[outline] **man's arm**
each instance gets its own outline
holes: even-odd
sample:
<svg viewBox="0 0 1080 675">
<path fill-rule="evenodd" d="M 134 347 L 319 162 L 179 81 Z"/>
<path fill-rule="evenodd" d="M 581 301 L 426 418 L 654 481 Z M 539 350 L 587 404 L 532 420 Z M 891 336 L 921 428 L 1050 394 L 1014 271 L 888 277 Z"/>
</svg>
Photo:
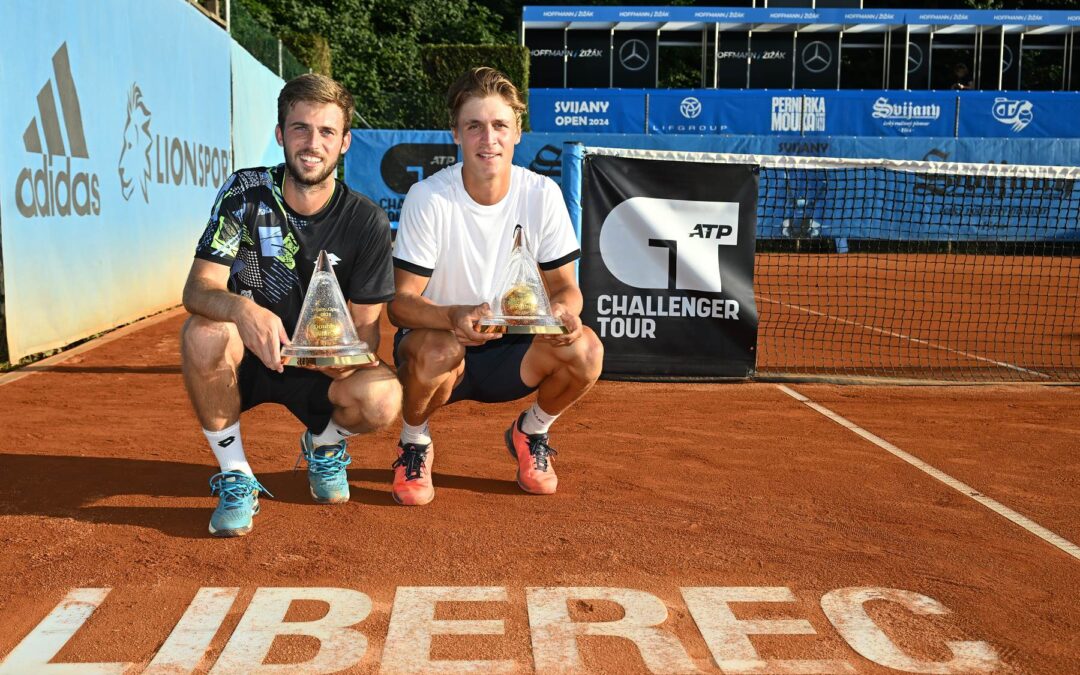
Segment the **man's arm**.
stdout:
<svg viewBox="0 0 1080 675">
<path fill-rule="evenodd" d="M 561 320 L 570 332 L 564 335 L 536 336 L 540 339 L 545 339 L 557 346 L 570 345 L 582 336 L 582 325 L 579 317 L 583 307 L 583 297 L 575 279 L 574 269 L 575 265 L 571 262 L 552 270 L 542 271 L 542 276 L 548 291 L 553 316 Z"/>
<path fill-rule="evenodd" d="M 193 263 L 183 291 L 183 305 L 191 314 L 201 316 L 214 321 L 235 323 L 245 346 L 251 351 L 270 369 L 279 372 L 284 370 L 281 360 L 281 345 L 290 342 L 280 318 L 271 311 L 261 307 L 251 300 L 230 292 L 227 287 L 230 267 L 201 259 L 195 259 Z"/>
<path fill-rule="evenodd" d="M 496 334 L 483 334 L 476 331 L 473 325 L 482 317 L 492 315 L 488 303 L 477 305 L 437 305 L 422 295 L 429 278 L 395 267 L 395 296 L 388 306 L 388 315 L 393 325 L 404 328 L 418 328 L 439 329 L 452 331 L 460 343 L 467 346 L 474 346 L 502 336 Z"/>
<path fill-rule="evenodd" d="M 353 322 L 360 340 L 366 343 L 372 353 L 377 352 L 381 340 L 379 321 L 384 304 L 358 304 L 350 302 L 349 306 Z"/>
</svg>

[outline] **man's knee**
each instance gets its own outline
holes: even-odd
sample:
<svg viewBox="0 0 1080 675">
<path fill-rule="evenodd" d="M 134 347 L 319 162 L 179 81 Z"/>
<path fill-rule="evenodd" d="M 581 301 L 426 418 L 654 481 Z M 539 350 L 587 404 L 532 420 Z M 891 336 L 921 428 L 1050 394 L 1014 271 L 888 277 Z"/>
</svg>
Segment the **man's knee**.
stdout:
<svg viewBox="0 0 1080 675">
<path fill-rule="evenodd" d="M 397 422 L 400 417 L 402 401 L 402 389 L 400 383 L 391 376 L 372 383 L 368 390 L 368 395 L 361 401 L 365 419 L 374 428 L 381 429 Z"/>
<path fill-rule="evenodd" d="M 449 331 L 424 330 L 422 333 L 414 330 L 415 335 L 407 336 L 413 338 L 407 345 L 403 343 L 409 375 L 414 379 L 431 380 L 454 371 L 464 361 L 465 349 Z"/>
<path fill-rule="evenodd" d="M 212 368 L 217 366 L 228 356 L 233 355 L 241 349 L 236 343 L 238 336 L 232 324 L 214 321 L 201 316 L 193 315 L 184 324 L 181 331 L 181 353 L 186 366 L 198 368 Z"/>
</svg>

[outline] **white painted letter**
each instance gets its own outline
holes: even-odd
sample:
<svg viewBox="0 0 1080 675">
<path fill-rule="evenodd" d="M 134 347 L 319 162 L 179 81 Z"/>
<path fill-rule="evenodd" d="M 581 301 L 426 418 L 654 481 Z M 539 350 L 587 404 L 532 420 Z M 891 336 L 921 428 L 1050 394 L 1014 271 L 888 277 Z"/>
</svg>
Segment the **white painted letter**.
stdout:
<svg viewBox="0 0 1080 675">
<path fill-rule="evenodd" d="M 239 588 L 201 588 L 180 620 L 142 675 L 166 674 L 195 671 L 198 667 L 216 633 L 222 624 L 238 593 Z"/>
<path fill-rule="evenodd" d="M 366 637 L 358 631 L 348 628 L 368 617 L 373 605 L 368 596 L 356 590 L 337 588 L 259 588 L 211 672 L 215 675 L 230 673 L 281 673 L 300 674 L 334 672 L 355 666 L 364 656 L 367 646 Z M 315 657 L 304 663 L 280 664 L 263 664 L 276 635 L 302 635 L 314 637 L 320 641 L 320 648 Z M 293 600 L 312 600 L 326 602 L 329 607 L 326 615 L 317 621 L 287 622 L 283 620 Z"/>
<path fill-rule="evenodd" d="M 738 620 L 727 604 L 731 602 L 793 602 L 797 599 L 788 588 L 780 587 L 763 588 L 745 587 L 702 587 L 681 589 L 689 610 L 719 667 L 726 673 L 774 673 L 797 674 L 852 673 L 855 668 L 842 660 L 799 660 L 761 659 L 747 635 L 788 634 L 804 635 L 815 634 L 813 627 L 804 619 L 756 620 Z"/>
<path fill-rule="evenodd" d="M 4 661 L 0 662 L 0 674 L 40 673 L 44 675 L 78 674 L 83 675 L 103 675 L 122 674 L 132 663 L 79 663 L 53 664 L 49 663 L 82 626 L 109 594 L 111 588 L 78 588 L 70 591 L 64 599 L 12 650 Z"/>
<path fill-rule="evenodd" d="M 944 674 L 994 671 L 1001 666 L 993 647 L 984 642 L 945 642 L 955 658 L 946 662 L 932 662 L 917 660 L 902 652 L 865 612 L 863 605 L 868 601 L 879 600 L 899 603 L 917 615 L 940 615 L 949 613 L 948 609 L 933 599 L 910 591 L 882 588 L 847 588 L 831 591 L 822 597 L 821 606 L 829 620 L 854 650 L 866 658 L 882 666 L 907 672 Z"/>
<path fill-rule="evenodd" d="M 666 621 L 668 615 L 667 608 L 659 598 L 639 590 L 601 587 L 527 588 L 527 600 L 535 669 L 537 673 L 583 673 L 585 669 L 577 647 L 577 636 L 615 636 L 629 639 L 637 646 L 646 665 L 652 673 L 693 673 L 700 672 L 674 635 L 657 627 Z M 568 602 L 572 600 L 602 600 L 617 603 L 624 608 L 624 618 L 615 621 L 597 622 L 575 622 L 570 618 Z"/>
<path fill-rule="evenodd" d="M 393 674 L 432 673 L 446 674 L 457 673 L 507 673 L 516 671 L 515 661 L 431 661 L 430 652 L 433 635 L 505 635 L 504 620 L 435 620 L 436 604 L 441 601 L 506 602 L 506 588 L 498 587 L 398 587 L 382 657 L 381 673 Z"/>
</svg>

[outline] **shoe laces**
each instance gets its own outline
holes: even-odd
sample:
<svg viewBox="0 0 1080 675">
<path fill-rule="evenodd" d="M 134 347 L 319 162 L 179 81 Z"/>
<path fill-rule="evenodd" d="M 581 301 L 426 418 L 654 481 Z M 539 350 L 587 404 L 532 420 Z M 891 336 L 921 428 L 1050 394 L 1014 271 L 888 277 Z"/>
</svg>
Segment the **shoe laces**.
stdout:
<svg viewBox="0 0 1080 675">
<path fill-rule="evenodd" d="M 405 467 L 405 480 L 412 480 L 421 477 L 423 464 L 426 458 L 429 446 L 410 443 L 401 445 L 402 453 L 392 465 L 392 468 Z"/>
<path fill-rule="evenodd" d="M 294 469 L 299 466 L 302 457 L 308 461 L 308 471 L 323 479 L 333 478 L 342 471 L 351 463 L 352 459 L 347 450 L 346 442 L 343 440 L 336 444 L 316 447 L 310 450 L 302 450 Z"/>
<path fill-rule="evenodd" d="M 558 454 L 556 450 L 547 444 L 548 434 L 537 434 L 535 435 L 526 435 L 529 451 L 534 460 L 534 465 L 537 470 L 542 471 L 547 471 L 549 467 L 548 457 Z"/>
<path fill-rule="evenodd" d="M 254 478 L 241 472 L 229 471 L 219 473 L 212 476 L 209 482 L 212 496 L 220 495 L 227 508 L 234 508 L 238 506 L 255 491 L 263 493 L 270 497 L 274 496 Z"/>
</svg>

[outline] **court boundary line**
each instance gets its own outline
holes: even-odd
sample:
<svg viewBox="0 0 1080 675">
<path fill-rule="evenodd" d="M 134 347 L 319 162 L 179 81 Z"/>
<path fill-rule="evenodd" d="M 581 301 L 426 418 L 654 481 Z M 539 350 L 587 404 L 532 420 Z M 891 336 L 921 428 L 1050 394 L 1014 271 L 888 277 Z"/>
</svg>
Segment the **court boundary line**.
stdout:
<svg viewBox="0 0 1080 675">
<path fill-rule="evenodd" d="M 903 450 L 898 447 L 848 420 L 842 416 L 785 385 L 777 384 L 776 387 L 786 394 L 834 422 L 844 427 L 955 490 L 968 497 L 1080 561 L 1080 547 L 984 494 Z"/>
<path fill-rule="evenodd" d="M 116 340 L 186 312 L 184 306 L 178 306 L 138 320 L 110 331 L 99 337 L 87 341 L 49 357 L 33 362 L 4 374 L 0 375 L 0 386 L 6 385 L 35 374 L 49 372 L 49 368 L 77 355 L 105 345 Z"/>
<path fill-rule="evenodd" d="M 954 353 L 975 360 L 984 362 L 1047 379 L 1054 379 L 1050 375 L 1018 366 L 949 347 L 918 338 L 849 320 L 805 307 L 769 298 L 763 295 L 756 296 L 765 302 L 776 304 L 841 323 L 852 325 L 866 330 L 909 341 L 932 348 Z"/>
</svg>

